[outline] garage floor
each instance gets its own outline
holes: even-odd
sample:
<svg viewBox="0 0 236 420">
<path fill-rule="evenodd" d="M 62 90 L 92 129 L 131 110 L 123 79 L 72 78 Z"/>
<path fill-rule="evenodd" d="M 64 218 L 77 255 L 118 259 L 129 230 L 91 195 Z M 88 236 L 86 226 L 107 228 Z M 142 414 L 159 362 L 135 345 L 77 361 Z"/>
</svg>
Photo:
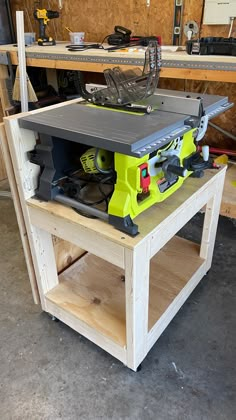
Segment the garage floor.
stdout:
<svg viewBox="0 0 236 420">
<path fill-rule="evenodd" d="M 193 293 L 144 361 L 140 372 L 135 373 L 126 368 L 108 354 L 60 322 L 54 322 L 33 303 L 15 216 L 12 201 L 8 199 L 0 199 L 0 229 L 1 235 L 0 250 L 0 420 L 75 419 L 112 419 L 201 420 L 234 420 L 236 416 L 235 396 L 236 386 L 235 356 L 236 352 L 235 324 L 236 236 L 236 223 L 229 219 L 220 218 L 217 240 L 212 269 Z M 186 237 L 198 239 L 203 217 L 198 214 L 192 223 L 180 233 Z"/>
</svg>

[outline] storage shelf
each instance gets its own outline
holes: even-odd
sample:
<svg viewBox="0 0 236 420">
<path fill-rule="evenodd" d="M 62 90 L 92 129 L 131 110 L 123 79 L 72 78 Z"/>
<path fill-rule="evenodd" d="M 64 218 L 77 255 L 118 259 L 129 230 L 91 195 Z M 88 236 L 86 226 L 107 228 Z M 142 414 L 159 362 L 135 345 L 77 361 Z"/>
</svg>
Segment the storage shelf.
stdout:
<svg viewBox="0 0 236 420">
<path fill-rule="evenodd" d="M 125 273 L 121 269 L 89 253 L 87 253 L 59 276 L 59 284 L 46 294 L 46 299 L 54 303 L 99 332 L 112 340 L 121 346 L 125 346 L 126 342 L 125 329 L 125 293 L 124 282 L 121 277 Z"/>
<path fill-rule="evenodd" d="M 149 332 L 155 324 L 189 281 L 189 280 L 205 261 L 199 257 L 200 247 L 199 245 L 188 240 L 175 236 L 163 247 L 161 251 L 152 258 L 150 268 L 149 310 Z"/>
<path fill-rule="evenodd" d="M 123 270 L 89 253 L 88 253 L 79 260 L 59 276 L 59 284 L 46 294 L 46 300 L 50 301 L 85 323 L 124 348 L 126 344 L 125 298 L 125 285 L 123 280 L 124 272 Z M 199 245 L 176 236 L 170 240 L 164 248 L 151 260 L 150 275 L 149 323 L 149 330 L 151 329 L 168 307 L 185 285 L 197 269 L 202 265 L 203 261 L 199 256 Z"/>
</svg>

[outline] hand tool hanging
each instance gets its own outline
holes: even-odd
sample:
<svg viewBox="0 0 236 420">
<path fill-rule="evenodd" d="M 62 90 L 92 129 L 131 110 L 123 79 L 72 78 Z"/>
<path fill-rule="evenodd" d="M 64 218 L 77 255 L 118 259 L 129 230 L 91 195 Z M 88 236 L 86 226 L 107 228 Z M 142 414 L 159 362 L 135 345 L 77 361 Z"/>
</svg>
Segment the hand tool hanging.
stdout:
<svg viewBox="0 0 236 420">
<path fill-rule="evenodd" d="M 173 31 L 172 44 L 175 45 L 180 45 L 181 41 L 181 27 L 182 23 L 183 5 L 184 1 L 182 0 L 174 0 L 174 16 Z"/>
</svg>

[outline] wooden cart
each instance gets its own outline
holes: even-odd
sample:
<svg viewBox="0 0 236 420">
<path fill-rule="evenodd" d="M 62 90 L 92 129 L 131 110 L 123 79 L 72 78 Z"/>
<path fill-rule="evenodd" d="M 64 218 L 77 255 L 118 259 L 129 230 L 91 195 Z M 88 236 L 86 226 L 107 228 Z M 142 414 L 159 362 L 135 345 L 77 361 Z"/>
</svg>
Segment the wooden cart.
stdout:
<svg viewBox="0 0 236 420">
<path fill-rule="evenodd" d="M 34 148 L 37 136 L 34 132 L 19 128 L 18 119 L 23 115 L 16 115 L 5 119 L 8 141 L 33 260 L 42 309 L 54 316 L 95 343 L 121 361 L 131 369 L 136 370 L 149 351 L 193 290 L 211 267 L 218 218 L 226 168 L 215 170 L 207 170 L 204 177 L 199 179 L 189 178 L 179 190 L 162 203 L 156 204 L 135 219 L 139 226 L 140 234 L 133 239 L 100 220 L 89 219 L 77 214 L 74 210 L 54 202 L 43 202 L 34 198 L 37 183 L 39 167 L 29 162 L 27 152 Z M 59 274 L 56 260 L 53 235 L 85 250 L 82 256 Z M 206 204 L 201 243 L 197 244 L 176 236 L 177 232 Z M 66 106 L 66 103 L 55 106 Z"/>
</svg>

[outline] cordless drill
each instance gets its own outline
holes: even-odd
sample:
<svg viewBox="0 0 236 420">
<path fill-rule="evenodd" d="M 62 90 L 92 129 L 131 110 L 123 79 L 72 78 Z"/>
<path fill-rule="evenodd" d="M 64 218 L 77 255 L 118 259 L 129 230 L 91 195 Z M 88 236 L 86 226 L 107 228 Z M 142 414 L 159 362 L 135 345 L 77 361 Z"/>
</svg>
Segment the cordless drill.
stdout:
<svg viewBox="0 0 236 420">
<path fill-rule="evenodd" d="M 47 46 L 54 45 L 56 44 L 55 40 L 51 37 L 47 37 L 46 34 L 46 27 L 48 23 L 51 19 L 58 18 L 59 16 L 59 12 L 57 11 L 48 10 L 44 9 L 36 9 L 34 12 L 34 18 L 39 21 L 39 32 L 38 45 L 43 46 Z"/>
</svg>

